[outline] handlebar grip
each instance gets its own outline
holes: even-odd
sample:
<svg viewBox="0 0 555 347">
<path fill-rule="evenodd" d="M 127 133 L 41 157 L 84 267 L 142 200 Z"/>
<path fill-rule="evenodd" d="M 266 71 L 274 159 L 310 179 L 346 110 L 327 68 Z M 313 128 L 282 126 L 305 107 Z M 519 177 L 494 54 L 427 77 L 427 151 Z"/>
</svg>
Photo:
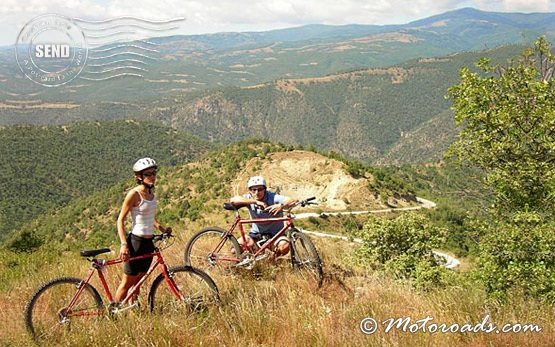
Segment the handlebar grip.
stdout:
<svg viewBox="0 0 555 347">
<path fill-rule="evenodd" d="M 167 238 L 173 237 L 173 235 L 169 233 L 164 233 L 156 235 L 153 237 L 153 241 L 158 241 L 163 240 Z"/>
<path fill-rule="evenodd" d="M 303 207 L 305 207 L 307 205 L 313 204 L 315 203 L 311 203 L 309 202 L 316 199 L 316 197 L 311 197 L 309 198 L 308 198 L 299 202 L 299 204 Z"/>
</svg>

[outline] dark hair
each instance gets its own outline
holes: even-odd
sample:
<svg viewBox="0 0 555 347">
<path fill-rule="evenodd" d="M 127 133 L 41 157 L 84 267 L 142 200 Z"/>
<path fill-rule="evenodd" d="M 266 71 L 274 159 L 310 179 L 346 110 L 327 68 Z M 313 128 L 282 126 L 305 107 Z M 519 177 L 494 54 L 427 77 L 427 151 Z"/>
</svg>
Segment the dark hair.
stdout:
<svg viewBox="0 0 555 347">
<path fill-rule="evenodd" d="M 135 172 L 134 174 L 136 183 L 138 184 L 142 184 L 142 178 L 138 178 L 141 176 L 142 176 L 143 172 L 142 171 L 140 172 Z"/>
</svg>

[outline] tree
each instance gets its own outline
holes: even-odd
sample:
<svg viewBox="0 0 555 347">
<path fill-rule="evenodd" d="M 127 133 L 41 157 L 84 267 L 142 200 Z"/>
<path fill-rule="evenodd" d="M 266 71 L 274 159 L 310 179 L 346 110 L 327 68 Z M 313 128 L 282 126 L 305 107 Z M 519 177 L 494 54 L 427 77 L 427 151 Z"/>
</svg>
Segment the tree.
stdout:
<svg viewBox="0 0 555 347">
<path fill-rule="evenodd" d="M 539 37 L 532 49 L 526 49 L 518 59 L 510 61 L 505 65 L 493 65 L 484 58 L 477 65 L 483 72 L 479 74 L 464 68 L 460 71 L 461 83 L 449 89 L 449 95 L 453 98 L 456 122 L 462 129 L 458 139 L 448 150 L 462 162 L 480 168 L 485 176 L 485 183 L 491 187 L 494 193 L 496 214 L 487 222 L 476 228 L 481 237 L 479 245 L 478 275 L 490 295 L 504 299 L 508 293 L 518 293 L 555 302 L 555 259 L 553 225 L 555 186 L 555 80 L 553 76 L 555 69 L 555 59 L 546 40 Z"/>
<path fill-rule="evenodd" d="M 545 222 L 539 214 L 530 212 L 516 213 L 509 221 L 497 221 L 492 225 L 484 224 L 475 226 L 482 229 L 484 236 L 480 243 L 480 249 L 477 274 L 487 292 L 493 297 L 501 299 L 507 298 L 507 294 L 521 294 L 528 297 L 534 297 L 543 299 L 548 302 L 555 303 L 555 250 L 553 246 L 555 242 L 555 222 Z"/>
<path fill-rule="evenodd" d="M 493 189 L 495 197 L 495 212 L 504 214 L 527 210 L 553 215 L 555 188 L 555 80 L 553 76 L 555 69 L 555 59 L 545 38 L 541 37 L 535 43 L 533 48 L 526 49 L 518 59 L 509 61 L 506 65 L 492 65 L 488 59 L 482 59 L 476 64 L 484 73 L 475 73 L 464 67 L 460 72 L 461 83 L 450 88 L 447 94 L 453 99 L 456 123 L 462 127 L 458 140 L 450 147 L 449 152 L 463 162 L 482 169 L 485 175 L 485 183 Z"/>
</svg>

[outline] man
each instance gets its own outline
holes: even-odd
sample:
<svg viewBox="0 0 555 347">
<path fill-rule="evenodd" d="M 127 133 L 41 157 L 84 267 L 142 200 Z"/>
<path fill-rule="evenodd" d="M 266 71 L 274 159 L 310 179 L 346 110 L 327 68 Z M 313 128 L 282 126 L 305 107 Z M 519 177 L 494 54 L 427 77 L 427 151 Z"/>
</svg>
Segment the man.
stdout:
<svg viewBox="0 0 555 347">
<path fill-rule="evenodd" d="M 247 185 L 249 192 L 242 196 L 235 196 L 230 199 L 231 204 L 238 207 L 247 205 L 252 219 L 279 217 L 283 217 L 283 210 L 293 206 L 299 201 L 267 190 L 267 185 L 265 179 L 261 176 L 254 176 L 249 178 Z M 263 235 L 271 237 L 278 233 L 284 226 L 284 222 L 273 222 L 271 223 L 253 223 L 249 235 L 245 237 L 249 246 L 255 246 L 257 241 L 261 240 Z M 275 246 L 273 250 L 277 256 L 286 255 L 289 250 L 289 241 L 284 235 L 275 241 Z"/>
</svg>

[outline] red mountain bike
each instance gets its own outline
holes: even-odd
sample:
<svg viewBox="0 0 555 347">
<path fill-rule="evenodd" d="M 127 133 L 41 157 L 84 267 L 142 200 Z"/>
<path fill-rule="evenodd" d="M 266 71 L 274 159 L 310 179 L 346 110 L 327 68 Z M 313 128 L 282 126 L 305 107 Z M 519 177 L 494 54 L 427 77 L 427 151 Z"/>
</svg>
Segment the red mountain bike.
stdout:
<svg viewBox="0 0 555 347">
<path fill-rule="evenodd" d="M 181 314 L 185 312 L 194 313 L 206 310 L 209 304 L 219 301 L 218 290 L 213 280 L 204 272 L 189 266 L 167 267 L 161 253 L 162 244 L 166 247 L 170 234 L 155 235 L 155 249 L 152 253 L 130 258 L 128 262 L 153 256 L 153 264 L 148 271 L 138 283 L 129 290 L 127 295 L 120 304 L 115 304 L 104 273 L 106 267 L 122 263 L 122 259 L 118 258 L 110 260 L 99 259 L 95 256 L 112 251 L 107 248 L 81 251 L 80 255 L 87 258 L 91 263 L 91 267 L 87 276 L 83 279 L 68 277 L 57 278 L 43 284 L 38 289 L 27 304 L 24 312 L 26 327 L 35 340 L 41 340 L 53 344 L 70 330 L 79 330 L 92 324 L 91 318 L 107 314 L 115 314 L 129 309 L 138 305 L 138 301 L 133 300 L 139 292 L 141 286 L 160 264 L 162 272 L 153 280 L 148 296 L 148 304 L 150 312 L 173 313 Z M 106 295 L 108 305 L 104 306 L 103 301 L 97 289 L 89 283 L 96 272 Z"/>
<path fill-rule="evenodd" d="M 236 207 L 228 203 L 224 204 L 223 209 L 235 211 L 236 217 L 228 231 L 218 227 L 209 227 L 201 230 L 190 239 L 186 246 L 184 254 L 185 264 L 208 270 L 217 269 L 224 272 L 239 267 L 252 268 L 255 262 L 267 257 L 277 239 L 285 235 L 289 239 L 291 263 L 293 269 L 304 277 L 316 282 L 317 287 L 322 286 L 323 274 L 320 257 L 314 245 L 306 234 L 295 227 L 293 221 L 295 217 L 290 210 L 297 206 L 307 206 L 316 198 L 312 197 L 298 202 L 286 212 L 284 217 L 261 219 L 242 219 L 239 212 L 240 207 Z M 283 228 L 271 238 L 265 237 L 256 243 L 258 247 L 248 247 L 245 236 L 244 224 L 279 222 L 284 222 Z M 232 233 L 238 226 L 242 243 L 238 242 Z"/>
</svg>

